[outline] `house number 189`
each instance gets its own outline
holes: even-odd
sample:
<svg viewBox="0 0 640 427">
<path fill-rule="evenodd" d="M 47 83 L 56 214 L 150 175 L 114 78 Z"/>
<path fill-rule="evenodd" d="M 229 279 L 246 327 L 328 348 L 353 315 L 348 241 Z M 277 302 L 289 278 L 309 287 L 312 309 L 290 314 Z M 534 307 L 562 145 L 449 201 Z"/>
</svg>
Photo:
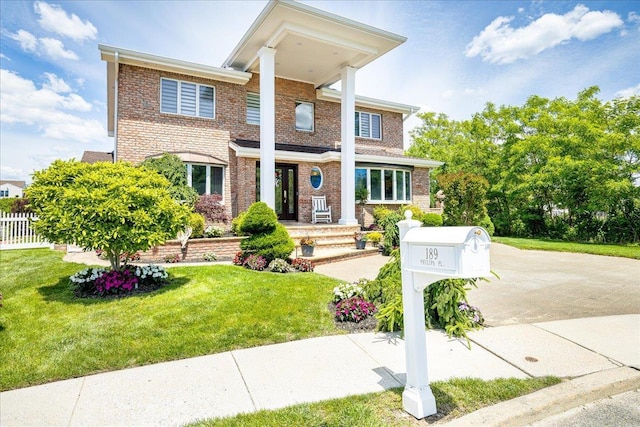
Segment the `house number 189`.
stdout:
<svg viewBox="0 0 640 427">
<path fill-rule="evenodd" d="M 438 258 L 438 249 L 436 248 L 426 248 L 426 259 L 431 260 L 437 260 Z"/>
</svg>

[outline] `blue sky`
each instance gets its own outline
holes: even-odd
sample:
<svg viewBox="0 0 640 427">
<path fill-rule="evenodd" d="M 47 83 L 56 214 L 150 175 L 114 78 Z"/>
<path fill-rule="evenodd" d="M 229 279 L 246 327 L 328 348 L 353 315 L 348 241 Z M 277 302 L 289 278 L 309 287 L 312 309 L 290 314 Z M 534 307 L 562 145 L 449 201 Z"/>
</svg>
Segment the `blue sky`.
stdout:
<svg viewBox="0 0 640 427">
<path fill-rule="evenodd" d="M 356 73 L 356 93 L 362 95 L 418 106 L 462 120 L 483 109 L 486 101 L 501 105 L 521 105 L 531 95 L 574 98 L 580 90 L 593 85 L 600 86 L 602 100 L 640 93 L 640 1 L 306 1 L 308 5 L 408 37 L 407 42 Z M 0 1 L 0 8 L 0 179 L 20 179 L 30 182 L 33 171 L 43 169 L 56 159 L 80 158 L 84 150 L 111 151 L 114 145 L 106 130 L 106 67 L 96 47 L 100 43 L 219 67 L 266 4 L 266 0 L 256 1 Z M 420 120 L 409 119 L 406 128 L 416 127 Z"/>
</svg>

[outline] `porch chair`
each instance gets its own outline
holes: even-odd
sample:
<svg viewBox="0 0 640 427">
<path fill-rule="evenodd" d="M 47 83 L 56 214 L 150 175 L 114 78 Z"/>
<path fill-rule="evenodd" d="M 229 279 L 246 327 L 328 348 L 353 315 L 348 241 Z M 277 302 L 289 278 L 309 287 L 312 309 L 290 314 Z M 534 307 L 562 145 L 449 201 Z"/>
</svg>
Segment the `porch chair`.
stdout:
<svg viewBox="0 0 640 427">
<path fill-rule="evenodd" d="M 331 210 L 331 206 L 327 207 L 326 198 L 325 196 L 312 196 L 312 223 L 322 222 L 331 223 L 332 221 Z"/>
</svg>

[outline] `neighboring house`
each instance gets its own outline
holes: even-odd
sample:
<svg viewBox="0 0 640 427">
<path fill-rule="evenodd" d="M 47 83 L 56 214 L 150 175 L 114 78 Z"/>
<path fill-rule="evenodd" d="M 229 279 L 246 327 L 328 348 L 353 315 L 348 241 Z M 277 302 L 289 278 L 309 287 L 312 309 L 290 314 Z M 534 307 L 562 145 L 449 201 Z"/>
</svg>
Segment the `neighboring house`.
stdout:
<svg viewBox="0 0 640 427">
<path fill-rule="evenodd" d="M 88 151 L 84 151 L 81 161 L 92 164 L 98 162 L 113 162 L 113 152 L 104 152 Z"/>
<path fill-rule="evenodd" d="M 24 189 L 26 188 L 26 181 L 8 180 L 0 180 L 0 198 L 23 198 Z"/>
<path fill-rule="evenodd" d="M 220 193 L 230 215 L 244 211 L 255 201 L 262 200 L 275 209 L 280 220 L 311 221 L 311 195 L 325 195 L 333 210 L 334 223 L 356 225 L 355 187 L 365 184 L 370 192 L 369 212 L 378 205 L 414 204 L 424 209 L 429 208 L 429 171 L 442 163 L 403 156 L 403 120 L 418 111 L 418 107 L 354 95 L 356 71 L 404 42 L 404 37 L 291 1 L 275 0 L 269 3 L 243 37 L 221 68 L 177 60 L 100 44 L 101 58 L 107 62 L 108 122 L 109 135 L 115 137 L 113 159 L 137 163 L 165 152 L 174 153 L 184 161 L 189 183 L 201 193 Z M 328 88 L 340 80 L 341 92 Z"/>
</svg>

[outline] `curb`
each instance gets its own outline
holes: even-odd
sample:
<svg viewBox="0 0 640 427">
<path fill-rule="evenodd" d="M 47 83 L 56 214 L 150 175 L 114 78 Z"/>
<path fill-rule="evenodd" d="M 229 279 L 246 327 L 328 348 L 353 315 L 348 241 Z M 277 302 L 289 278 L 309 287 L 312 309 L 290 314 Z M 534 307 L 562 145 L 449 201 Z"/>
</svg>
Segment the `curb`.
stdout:
<svg viewBox="0 0 640 427">
<path fill-rule="evenodd" d="M 472 413 L 443 424 L 450 427 L 483 426 L 524 426 L 571 409 L 608 397 L 640 388 L 640 371 L 627 367 L 621 367 L 597 372 L 574 378 L 530 394 L 478 410 Z"/>
</svg>

